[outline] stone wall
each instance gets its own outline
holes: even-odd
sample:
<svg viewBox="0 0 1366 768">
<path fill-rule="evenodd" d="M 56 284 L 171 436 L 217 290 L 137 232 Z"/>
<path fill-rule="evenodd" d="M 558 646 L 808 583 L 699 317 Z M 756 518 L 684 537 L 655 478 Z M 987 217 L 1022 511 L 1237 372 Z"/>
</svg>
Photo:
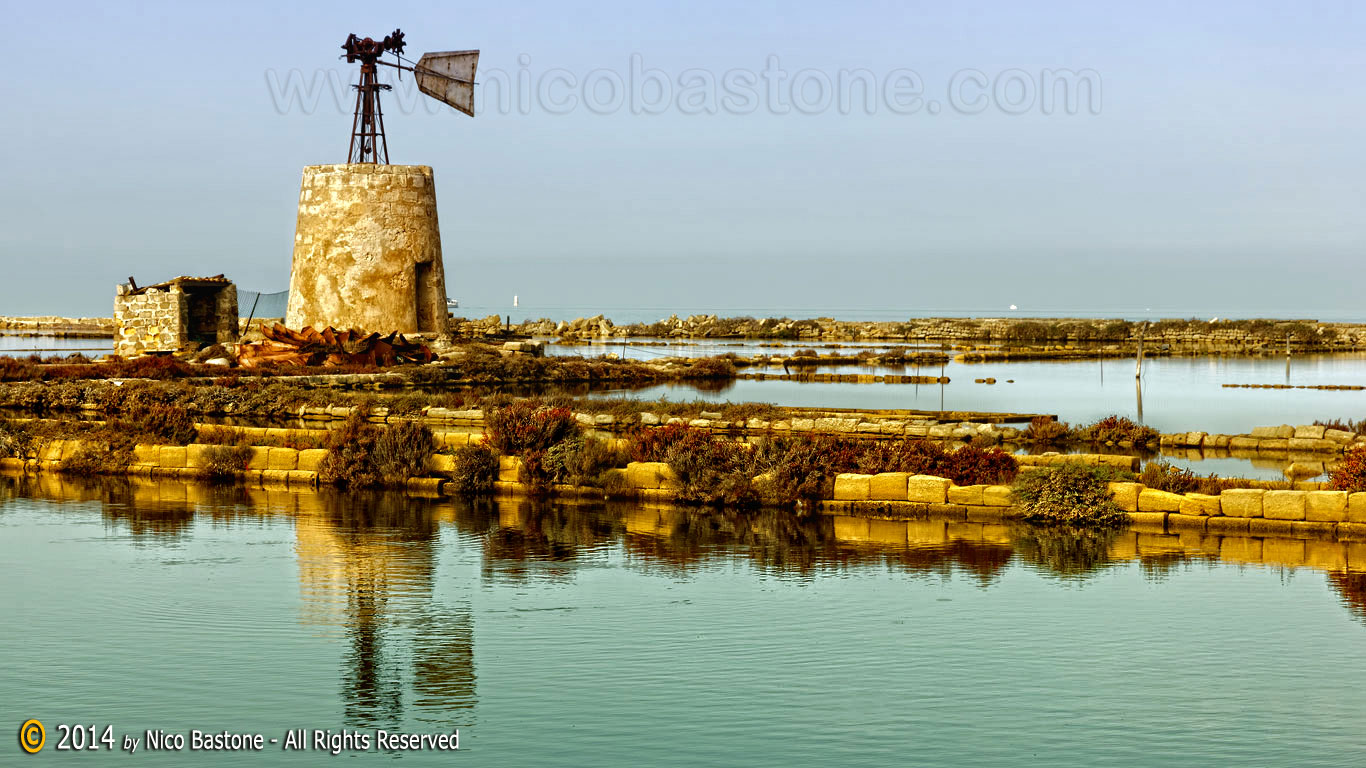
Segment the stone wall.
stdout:
<svg viewBox="0 0 1366 768">
<path fill-rule="evenodd" d="M 187 342 L 187 314 L 184 294 L 177 290 L 151 288 L 140 294 L 121 293 L 114 298 L 114 319 L 118 329 L 114 346 L 115 354 L 126 357 L 155 352 L 175 352 Z"/>
<path fill-rule="evenodd" d="M 230 283 L 188 287 L 175 281 L 163 286 L 149 287 L 141 291 L 134 291 L 122 284 L 114 300 L 115 354 L 125 357 L 134 357 L 142 354 L 174 352 L 200 345 L 234 343 L 238 338 L 238 309 L 236 287 Z"/>
<path fill-rule="evenodd" d="M 432 169 L 427 166 L 342 164 L 305 167 L 301 186 L 286 324 L 291 328 L 316 327 L 354 328 L 383 333 L 446 332 L 446 291 Z"/>
</svg>

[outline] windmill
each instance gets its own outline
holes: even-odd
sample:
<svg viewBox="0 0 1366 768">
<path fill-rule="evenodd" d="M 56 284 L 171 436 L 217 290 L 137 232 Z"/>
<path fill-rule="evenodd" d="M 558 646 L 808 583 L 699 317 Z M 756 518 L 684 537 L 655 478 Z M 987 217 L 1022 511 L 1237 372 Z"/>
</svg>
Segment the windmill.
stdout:
<svg viewBox="0 0 1366 768">
<path fill-rule="evenodd" d="M 402 57 L 405 46 L 404 33 L 397 29 L 380 40 L 350 34 L 342 46 L 347 63 L 361 63 L 361 75 L 357 90 L 357 97 L 347 163 L 389 164 L 379 92 L 392 89 L 390 85 L 379 82 L 377 65 L 385 65 L 403 71 L 413 72 L 421 92 L 473 117 L 473 87 L 479 52 L 475 50 L 424 53 L 416 63 Z M 389 61 L 382 58 L 386 53 L 392 53 L 396 61 Z"/>
</svg>

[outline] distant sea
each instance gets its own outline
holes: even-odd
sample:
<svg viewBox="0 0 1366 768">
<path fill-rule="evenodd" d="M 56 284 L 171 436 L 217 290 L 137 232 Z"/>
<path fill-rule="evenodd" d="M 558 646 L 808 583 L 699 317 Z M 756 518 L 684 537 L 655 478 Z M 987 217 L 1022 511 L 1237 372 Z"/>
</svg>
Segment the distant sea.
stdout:
<svg viewBox="0 0 1366 768">
<path fill-rule="evenodd" d="M 522 301 L 518 305 L 464 304 L 450 312 L 456 316 L 474 319 L 496 315 L 510 319 L 514 323 L 545 318 L 556 321 L 603 315 L 617 324 L 650 323 L 668 318 L 672 313 L 683 319 L 691 315 L 716 315 L 720 317 L 737 317 L 806 319 L 824 317 L 850 321 L 902 321 L 914 318 L 941 317 L 985 318 L 1110 318 L 1136 321 L 1180 318 L 1205 320 L 1262 318 L 1288 320 L 1313 320 L 1335 322 L 1366 322 L 1366 310 L 1337 310 L 1315 311 L 1278 309 L 1191 309 L 1133 308 L 1011 309 L 1007 307 L 986 307 L 975 309 L 946 309 L 899 307 L 718 307 L 558 306 L 544 306 Z"/>
</svg>

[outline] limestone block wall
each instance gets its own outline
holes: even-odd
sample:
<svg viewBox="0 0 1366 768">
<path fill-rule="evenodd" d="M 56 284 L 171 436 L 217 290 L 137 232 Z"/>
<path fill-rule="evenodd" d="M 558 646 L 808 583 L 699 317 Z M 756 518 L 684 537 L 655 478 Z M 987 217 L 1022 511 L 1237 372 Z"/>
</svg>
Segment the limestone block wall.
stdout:
<svg viewBox="0 0 1366 768">
<path fill-rule="evenodd" d="M 341 164 L 305 167 L 301 186 L 286 324 L 292 328 L 333 326 L 379 332 L 446 332 L 446 291 L 432 170 L 429 166 Z"/>
<path fill-rule="evenodd" d="M 175 352 L 187 341 L 188 321 L 185 296 L 176 285 L 166 290 L 151 288 L 140 294 L 121 293 L 115 296 L 114 319 L 118 330 L 114 340 L 114 353 L 127 358 L 153 352 Z"/>
</svg>

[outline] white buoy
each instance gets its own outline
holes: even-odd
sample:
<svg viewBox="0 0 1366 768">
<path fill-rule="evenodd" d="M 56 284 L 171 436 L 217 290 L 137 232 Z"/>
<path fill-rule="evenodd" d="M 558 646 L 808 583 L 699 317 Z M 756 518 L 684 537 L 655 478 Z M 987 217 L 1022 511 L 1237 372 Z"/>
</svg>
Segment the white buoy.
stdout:
<svg viewBox="0 0 1366 768">
<path fill-rule="evenodd" d="M 516 307 L 519 305 L 519 297 L 516 295 L 514 295 L 513 300 L 513 306 Z"/>
</svg>

